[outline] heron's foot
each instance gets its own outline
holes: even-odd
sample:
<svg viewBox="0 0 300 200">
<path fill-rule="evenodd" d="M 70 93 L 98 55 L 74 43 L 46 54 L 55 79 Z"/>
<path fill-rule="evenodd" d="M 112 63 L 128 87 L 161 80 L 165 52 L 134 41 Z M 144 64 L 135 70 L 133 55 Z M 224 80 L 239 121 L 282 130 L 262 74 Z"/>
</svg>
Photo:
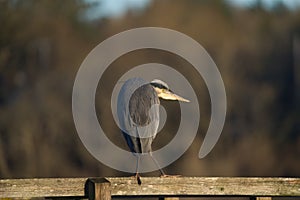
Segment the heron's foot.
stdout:
<svg viewBox="0 0 300 200">
<path fill-rule="evenodd" d="M 141 183 L 141 178 L 139 174 L 140 173 L 136 173 L 135 177 L 137 181 L 138 185 L 141 185 L 142 181 Z"/>
<path fill-rule="evenodd" d="M 159 177 L 164 178 L 177 178 L 182 176 L 180 175 L 171 175 L 163 174 Z"/>
</svg>

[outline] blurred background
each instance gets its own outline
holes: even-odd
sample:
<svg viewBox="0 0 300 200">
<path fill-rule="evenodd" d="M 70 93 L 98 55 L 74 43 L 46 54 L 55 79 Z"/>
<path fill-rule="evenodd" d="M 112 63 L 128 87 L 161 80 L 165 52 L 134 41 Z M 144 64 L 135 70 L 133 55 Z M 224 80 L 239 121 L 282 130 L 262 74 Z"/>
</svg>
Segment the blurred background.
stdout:
<svg viewBox="0 0 300 200">
<path fill-rule="evenodd" d="M 147 26 L 155 26 L 169 28 L 186 34 L 199 42 L 209 53 L 217 65 L 225 83 L 228 103 L 227 117 L 222 135 L 212 152 L 202 160 L 198 159 L 198 152 L 208 127 L 210 116 L 210 100 L 205 84 L 189 63 L 175 55 L 163 51 L 141 50 L 129 53 L 117 59 L 105 73 L 99 83 L 96 96 L 98 118 L 110 139 L 123 148 L 127 149 L 109 109 L 111 92 L 115 83 L 122 74 L 136 65 L 151 62 L 162 63 L 173 67 L 183 73 L 190 81 L 198 95 L 201 111 L 201 120 L 197 137 L 190 148 L 181 158 L 165 169 L 168 174 L 178 174 L 189 176 L 300 176 L 300 38 L 300 2 L 296 0 L 285 1 L 241 0 L 163 0 L 124 0 L 112 1 L 108 0 L 96 1 L 79 0 L 73 1 L 47 0 L 0 0 L 0 178 L 53 177 L 118 176 L 130 175 L 116 171 L 100 163 L 85 149 L 76 132 L 72 116 L 72 90 L 74 79 L 82 61 L 93 48 L 108 37 L 128 29 Z M 170 116 L 153 148 L 159 148 L 171 140 L 178 127 L 178 104 L 162 102 Z M 145 175 L 159 175 L 158 171 Z"/>
</svg>

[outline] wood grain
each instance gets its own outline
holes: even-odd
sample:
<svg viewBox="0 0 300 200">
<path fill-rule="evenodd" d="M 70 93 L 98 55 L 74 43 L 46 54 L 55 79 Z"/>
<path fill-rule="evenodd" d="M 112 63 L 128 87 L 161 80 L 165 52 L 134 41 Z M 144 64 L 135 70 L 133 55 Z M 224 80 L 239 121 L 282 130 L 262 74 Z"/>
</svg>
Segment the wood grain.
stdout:
<svg viewBox="0 0 300 200">
<path fill-rule="evenodd" d="M 86 190 L 85 194 L 87 194 L 89 199 L 92 200 L 111 200 L 111 190 L 110 183 L 107 179 L 103 178 L 91 178 L 90 180 L 89 178 L 86 184 Z"/>
</svg>

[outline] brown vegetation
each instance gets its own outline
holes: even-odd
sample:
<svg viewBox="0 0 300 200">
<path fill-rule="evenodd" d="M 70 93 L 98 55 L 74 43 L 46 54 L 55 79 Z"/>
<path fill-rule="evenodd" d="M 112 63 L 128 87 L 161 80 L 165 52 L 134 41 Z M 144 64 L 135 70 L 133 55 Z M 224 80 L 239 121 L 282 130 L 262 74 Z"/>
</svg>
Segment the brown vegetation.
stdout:
<svg viewBox="0 0 300 200">
<path fill-rule="evenodd" d="M 125 175 L 101 164 L 87 152 L 76 133 L 72 116 L 71 99 L 73 83 L 77 71 L 82 61 L 92 48 L 108 37 L 127 29 L 145 26 L 156 26 L 170 28 L 187 34 L 203 45 L 215 61 L 222 75 L 226 89 L 228 101 L 227 120 L 221 137 L 215 148 L 206 158 L 199 160 L 197 154 L 209 122 L 210 112 L 210 101 L 205 85 L 191 70 L 183 70 L 200 97 L 201 119 L 198 137 L 190 148 L 181 158 L 166 169 L 167 173 L 198 176 L 300 176 L 300 112 L 299 108 L 300 90 L 300 10 L 290 11 L 281 5 L 268 12 L 258 5 L 248 9 L 239 9 L 231 7 L 220 0 L 210 1 L 161 1 L 155 0 L 144 10 L 140 12 L 131 11 L 121 18 L 103 19 L 91 22 L 82 19 L 82 13 L 88 8 L 82 1 L 60 1 L 56 0 L 42 1 L 5 1 L 0 1 L 0 170 L 0 178 L 27 177 L 68 177 Z M 108 109 L 113 84 L 123 72 L 138 64 L 150 62 L 158 62 L 173 66 L 177 69 L 190 69 L 189 63 L 175 56 L 162 51 L 146 50 L 129 53 L 116 60 L 100 81 L 97 93 L 97 108 L 99 121 L 111 135 L 109 137 L 116 143 L 125 148 L 123 141 Z M 164 139 L 155 141 L 157 146 L 162 146 L 157 141 L 166 143 L 172 136 L 172 123 L 168 122 L 164 135 L 158 136 Z M 168 112 L 172 113 L 177 105 L 170 105 Z"/>
</svg>

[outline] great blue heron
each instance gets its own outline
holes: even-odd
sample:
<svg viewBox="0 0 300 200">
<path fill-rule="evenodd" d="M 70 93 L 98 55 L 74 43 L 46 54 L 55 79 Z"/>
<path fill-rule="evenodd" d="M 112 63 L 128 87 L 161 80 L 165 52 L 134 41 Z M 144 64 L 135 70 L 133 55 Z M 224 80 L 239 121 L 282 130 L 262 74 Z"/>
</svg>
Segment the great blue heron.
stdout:
<svg viewBox="0 0 300 200">
<path fill-rule="evenodd" d="M 171 91 L 166 83 L 160 80 L 156 79 L 149 83 L 140 78 L 131 78 L 125 82 L 120 91 L 118 97 L 117 110 L 120 127 L 130 150 L 133 154 L 137 156 L 136 171 L 136 177 L 139 185 L 141 182 L 138 169 L 139 163 L 139 155 L 145 153 L 149 154 L 160 171 L 161 175 L 164 176 L 165 174 L 161 168 L 160 168 L 158 163 L 151 154 L 152 150 L 151 146 L 157 132 L 159 124 L 159 105 L 160 103 L 159 98 L 170 100 L 176 100 L 186 102 L 190 101 L 177 95 Z"/>
</svg>

